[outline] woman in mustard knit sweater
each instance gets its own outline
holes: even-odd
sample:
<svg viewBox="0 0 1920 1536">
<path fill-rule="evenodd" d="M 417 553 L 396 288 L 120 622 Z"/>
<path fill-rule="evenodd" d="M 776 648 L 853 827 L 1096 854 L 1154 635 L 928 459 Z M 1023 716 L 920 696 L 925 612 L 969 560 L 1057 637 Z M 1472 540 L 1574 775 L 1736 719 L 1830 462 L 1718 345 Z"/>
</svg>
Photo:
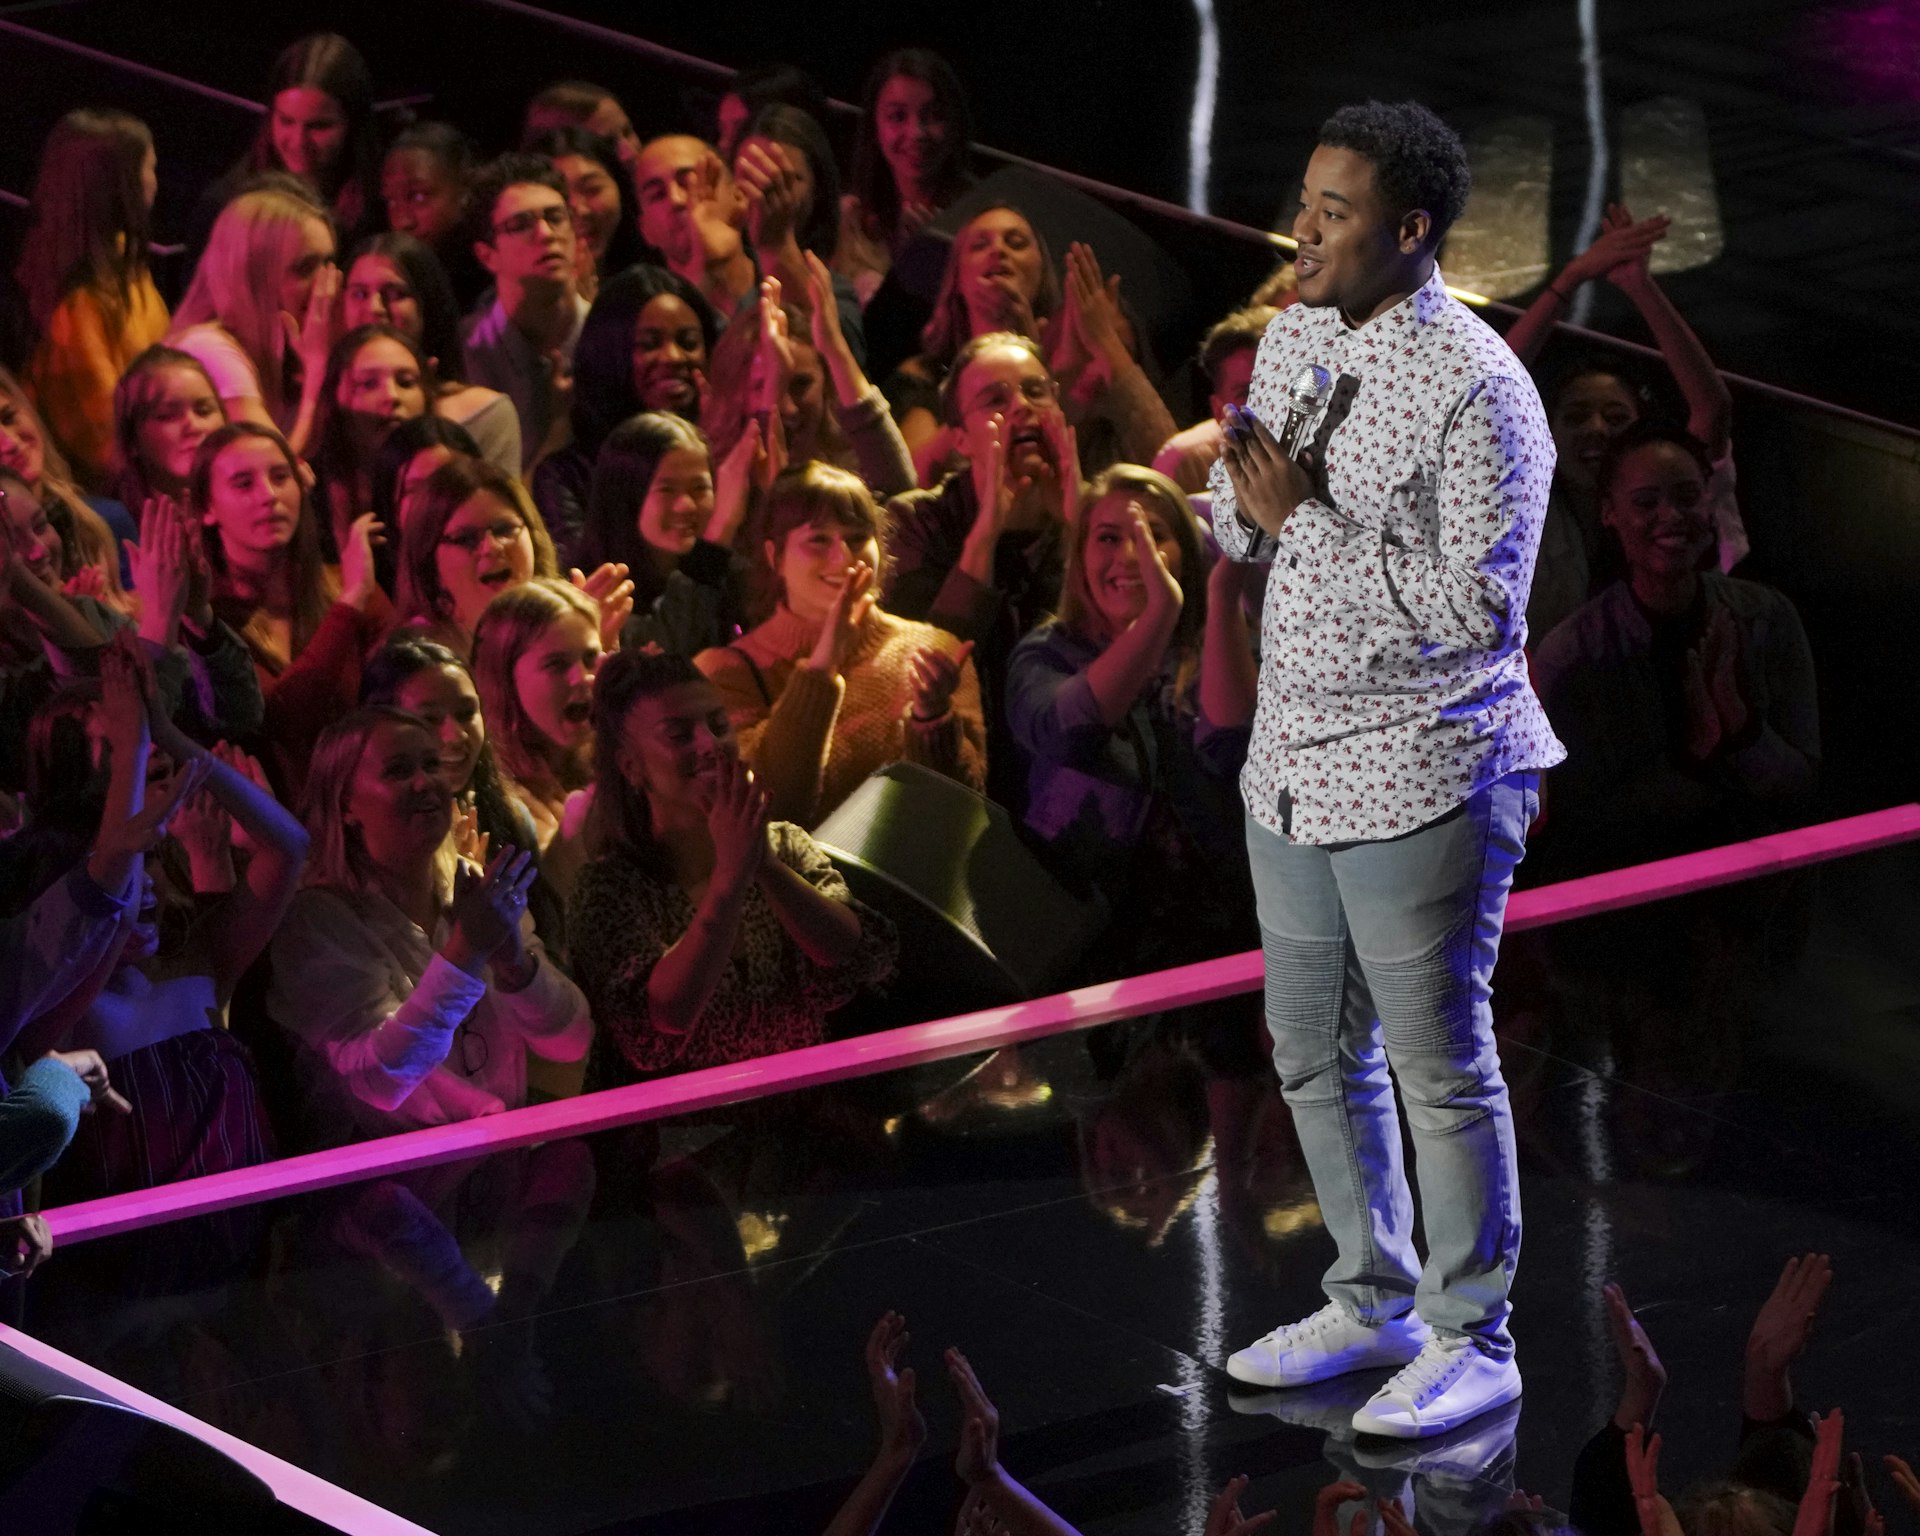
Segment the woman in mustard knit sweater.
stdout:
<svg viewBox="0 0 1920 1536">
<path fill-rule="evenodd" d="M 898 760 L 918 762 L 979 791 L 985 787 L 985 736 L 978 685 L 966 646 L 936 627 L 888 615 L 877 606 L 876 576 L 884 559 L 883 516 L 859 477 L 829 465 L 809 461 L 778 476 L 765 499 L 763 557 L 779 600 L 772 616 L 736 641 L 694 658 L 726 701 L 742 754 L 770 796 L 774 818 L 813 828 L 874 771 Z"/>
<path fill-rule="evenodd" d="M 40 340 L 25 378 L 38 408 L 82 486 L 95 493 L 105 490 L 113 439 L 113 397 L 116 380 L 134 358 L 166 335 L 171 319 L 148 271 L 148 223 L 157 185 L 154 143 L 144 122 L 121 111 L 78 109 L 56 123 L 44 147 L 32 197 L 29 227 L 16 271 Z"/>
</svg>

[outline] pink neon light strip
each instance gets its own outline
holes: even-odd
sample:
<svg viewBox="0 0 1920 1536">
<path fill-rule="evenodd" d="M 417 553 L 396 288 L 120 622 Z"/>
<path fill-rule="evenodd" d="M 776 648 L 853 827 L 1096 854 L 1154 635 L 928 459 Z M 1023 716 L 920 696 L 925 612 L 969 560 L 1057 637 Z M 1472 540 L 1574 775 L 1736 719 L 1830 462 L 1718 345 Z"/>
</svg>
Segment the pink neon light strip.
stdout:
<svg viewBox="0 0 1920 1536">
<path fill-rule="evenodd" d="M 1253 951 L 1001 1007 L 513 1111 L 56 1209 L 44 1213 L 59 1242 L 72 1243 L 365 1179 L 958 1056 L 1190 1003 L 1257 990 L 1261 981 L 1261 955 Z M 1519 893 L 1511 903 L 1506 927 L 1518 931 L 1657 900 L 1920 838 L 1920 805 L 1908 805 Z"/>
<path fill-rule="evenodd" d="M 178 1428 L 221 1451 L 261 1478 L 281 1502 L 349 1536 L 433 1536 L 429 1531 L 137 1389 L 25 1333 L 0 1324 L 0 1343 L 142 1414 Z"/>
</svg>

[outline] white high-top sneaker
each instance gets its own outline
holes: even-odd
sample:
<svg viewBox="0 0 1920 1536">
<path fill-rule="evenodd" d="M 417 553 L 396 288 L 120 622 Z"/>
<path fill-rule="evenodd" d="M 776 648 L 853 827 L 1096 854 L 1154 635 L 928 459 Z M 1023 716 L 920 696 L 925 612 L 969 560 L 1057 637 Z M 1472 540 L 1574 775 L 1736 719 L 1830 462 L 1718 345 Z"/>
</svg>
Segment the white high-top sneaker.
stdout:
<svg viewBox="0 0 1920 1536">
<path fill-rule="evenodd" d="M 1429 1338 L 1421 1352 L 1354 1415 L 1354 1428 L 1361 1433 L 1413 1440 L 1443 1434 L 1521 1396 L 1522 1378 L 1514 1359 L 1497 1360 L 1482 1352 L 1470 1337 Z"/>
<path fill-rule="evenodd" d="M 1367 1368 L 1402 1365 L 1417 1358 L 1432 1334 L 1413 1312 L 1376 1326 L 1364 1324 L 1339 1303 L 1331 1302 L 1310 1317 L 1277 1329 L 1230 1356 L 1225 1369 L 1236 1380 L 1271 1389 L 1298 1387 Z"/>
</svg>

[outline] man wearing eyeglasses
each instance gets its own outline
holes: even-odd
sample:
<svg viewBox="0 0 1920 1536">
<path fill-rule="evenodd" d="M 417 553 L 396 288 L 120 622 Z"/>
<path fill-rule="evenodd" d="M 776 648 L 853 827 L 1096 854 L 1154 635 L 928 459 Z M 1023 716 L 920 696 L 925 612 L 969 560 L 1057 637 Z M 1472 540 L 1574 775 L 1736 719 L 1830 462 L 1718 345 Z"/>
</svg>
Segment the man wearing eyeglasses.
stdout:
<svg viewBox="0 0 1920 1536">
<path fill-rule="evenodd" d="M 475 182 L 470 207 L 474 256 L 496 281 L 493 302 L 469 317 L 463 336 L 468 382 L 504 392 L 513 402 L 520 420 L 523 470 L 564 446 L 570 437 L 567 407 L 573 351 L 589 306 L 577 290 L 575 235 L 563 180 L 544 158 L 508 153 L 482 168 Z"/>
</svg>

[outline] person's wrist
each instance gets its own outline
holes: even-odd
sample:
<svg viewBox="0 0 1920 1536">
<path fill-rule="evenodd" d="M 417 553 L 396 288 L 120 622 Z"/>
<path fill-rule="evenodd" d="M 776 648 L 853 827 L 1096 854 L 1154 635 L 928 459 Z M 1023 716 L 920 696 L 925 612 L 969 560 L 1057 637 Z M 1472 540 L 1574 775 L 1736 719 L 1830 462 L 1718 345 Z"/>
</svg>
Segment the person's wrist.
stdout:
<svg viewBox="0 0 1920 1536">
<path fill-rule="evenodd" d="M 496 984 L 503 993 L 517 993 L 532 983 L 538 967 L 538 957 L 516 942 L 512 955 L 497 954 L 492 967 Z"/>
</svg>

